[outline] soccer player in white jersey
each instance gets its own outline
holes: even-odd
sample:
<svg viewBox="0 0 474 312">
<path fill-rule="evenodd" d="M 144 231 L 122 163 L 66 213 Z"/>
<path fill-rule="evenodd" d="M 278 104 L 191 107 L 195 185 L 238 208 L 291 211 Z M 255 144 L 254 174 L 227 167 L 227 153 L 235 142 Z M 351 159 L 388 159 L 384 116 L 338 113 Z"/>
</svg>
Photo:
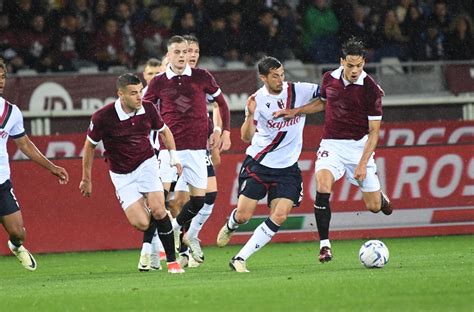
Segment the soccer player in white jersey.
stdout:
<svg viewBox="0 0 474 312">
<path fill-rule="evenodd" d="M 31 254 L 23 245 L 26 235 L 21 212 L 16 198 L 13 192 L 13 188 L 10 177 L 9 157 L 7 151 L 7 142 L 9 137 L 13 138 L 18 148 L 30 159 L 48 170 L 54 175 L 58 177 L 60 184 L 67 184 L 69 177 L 67 171 L 63 168 L 55 165 L 51 162 L 38 150 L 25 133 L 22 114 L 17 106 L 8 102 L 3 97 L 3 93 L 5 86 L 7 73 L 7 69 L 3 59 L 0 59 L 0 128 L 1 134 L 0 139 L 0 220 L 9 237 L 8 246 L 11 251 L 19 260 L 25 269 L 32 271 L 36 270 L 37 264 L 34 258 Z"/>
<path fill-rule="evenodd" d="M 325 104 L 311 103 L 302 107 L 279 112 L 274 116 L 284 116 L 289 119 L 302 114 L 316 113 L 325 110 L 325 120 L 322 139 L 318 150 L 315 169 L 316 173 L 317 191 L 314 206 L 314 211 L 320 239 L 319 261 L 323 263 L 332 260 L 331 245 L 329 239 L 329 229 L 331 214 L 329 199 L 334 183 L 345 175 L 349 182 L 359 187 L 362 193 L 364 202 L 368 210 L 375 213 L 381 212 L 389 216 L 392 212 L 392 206 L 387 196 L 382 192 L 374 159 L 374 151 L 377 145 L 382 116 L 382 101 L 383 91 L 371 77 L 363 70 L 366 52 L 362 42 L 352 37 L 343 45 L 341 61 L 341 65 L 338 69 L 324 73 L 321 89 L 321 97 Z"/>
<path fill-rule="evenodd" d="M 238 272 L 248 272 L 246 262 L 249 257 L 268 243 L 286 220 L 292 208 L 299 204 L 302 188 L 302 181 L 301 172 L 297 163 L 302 147 L 302 137 L 305 120 L 305 115 L 296 116 L 288 120 L 281 118 L 274 118 L 273 113 L 282 109 L 299 107 L 311 101 L 319 102 L 320 90 L 318 84 L 304 83 L 292 83 L 284 81 L 285 76 L 282 64 L 276 59 L 272 57 L 264 57 L 258 64 L 258 72 L 264 86 L 248 99 L 246 107 L 246 119 L 241 128 L 241 137 L 244 142 L 252 142 L 246 151 L 247 157 L 242 165 L 239 176 L 239 194 L 237 208 L 232 211 L 227 222 L 221 229 L 217 238 L 217 245 L 221 247 L 226 245 L 237 228 L 250 220 L 257 206 L 259 200 L 268 195 L 268 205 L 270 209 L 270 216 L 263 223 L 258 226 L 251 237 L 241 250 L 232 258 L 229 264 L 232 269 Z"/>
</svg>

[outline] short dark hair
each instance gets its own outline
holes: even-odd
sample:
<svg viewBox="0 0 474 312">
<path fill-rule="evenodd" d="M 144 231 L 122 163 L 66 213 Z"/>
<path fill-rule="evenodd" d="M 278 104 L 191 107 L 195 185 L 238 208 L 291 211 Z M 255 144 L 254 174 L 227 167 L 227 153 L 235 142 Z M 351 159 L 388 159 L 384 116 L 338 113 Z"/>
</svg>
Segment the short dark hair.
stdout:
<svg viewBox="0 0 474 312">
<path fill-rule="evenodd" d="M 352 37 L 346 41 L 342 46 L 342 51 L 341 49 L 342 54 L 342 58 L 345 59 L 348 55 L 359 56 L 363 57 L 364 59 L 366 56 L 367 52 L 364 46 L 363 42 L 355 37 Z"/>
<path fill-rule="evenodd" d="M 154 67 L 161 66 L 162 63 L 163 62 L 155 58 L 151 58 L 146 62 L 145 67 Z"/>
<path fill-rule="evenodd" d="M 187 42 L 185 38 L 183 36 L 175 35 L 170 38 L 167 43 L 167 48 L 169 49 L 172 44 L 177 43 Z"/>
<path fill-rule="evenodd" d="M 199 47 L 199 41 L 197 37 L 193 35 L 183 35 L 183 38 L 189 43 L 194 43 L 198 45 Z"/>
<path fill-rule="evenodd" d="M 279 68 L 283 65 L 282 64 L 279 60 L 274 57 L 268 56 L 264 56 L 263 58 L 259 60 L 258 65 L 258 71 L 260 75 L 265 75 L 265 76 L 269 74 L 270 70 Z"/>
<path fill-rule="evenodd" d="M 3 59 L 4 58 L 0 58 L 0 68 L 3 68 L 5 76 L 7 73 L 7 67 Z"/>
<path fill-rule="evenodd" d="M 137 75 L 131 73 L 127 73 L 119 76 L 116 81 L 116 85 L 117 89 L 124 89 L 129 85 L 136 85 L 141 83 L 141 81 L 138 77 Z"/>
</svg>

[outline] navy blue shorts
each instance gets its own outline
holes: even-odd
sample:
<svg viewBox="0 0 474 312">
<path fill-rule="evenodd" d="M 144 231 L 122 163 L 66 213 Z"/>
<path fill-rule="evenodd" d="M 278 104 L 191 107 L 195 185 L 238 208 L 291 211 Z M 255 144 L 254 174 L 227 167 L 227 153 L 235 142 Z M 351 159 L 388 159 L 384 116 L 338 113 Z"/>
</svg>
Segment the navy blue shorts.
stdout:
<svg viewBox="0 0 474 312">
<path fill-rule="evenodd" d="M 259 200 L 263 198 L 268 194 L 267 204 L 270 206 L 271 201 L 276 198 L 286 198 L 292 200 L 295 206 L 298 206 L 302 198 L 302 178 L 300 169 L 296 163 L 290 167 L 277 169 L 263 166 L 248 155 L 242 165 L 239 176 L 239 195 L 242 194 L 251 199 Z"/>
<path fill-rule="evenodd" d="M 208 149 L 206 152 L 206 159 L 207 171 L 208 177 L 212 177 L 215 176 L 215 173 L 212 161 L 211 155 Z"/>
<path fill-rule="evenodd" d="M 19 207 L 18 203 L 14 194 L 12 184 L 10 180 L 6 180 L 3 184 L 0 184 L 0 216 L 4 216 L 9 215 L 16 212 L 20 210 Z"/>
</svg>

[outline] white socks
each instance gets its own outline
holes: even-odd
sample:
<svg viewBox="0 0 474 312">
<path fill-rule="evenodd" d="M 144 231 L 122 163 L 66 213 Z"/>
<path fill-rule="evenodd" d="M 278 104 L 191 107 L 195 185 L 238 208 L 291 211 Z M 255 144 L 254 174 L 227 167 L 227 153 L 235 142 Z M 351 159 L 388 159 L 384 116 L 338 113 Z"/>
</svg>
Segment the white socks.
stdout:
<svg viewBox="0 0 474 312">
<path fill-rule="evenodd" d="M 237 208 L 236 208 L 231 212 L 228 222 L 227 220 L 227 225 L 229 229 L 234 230 L 236 230 L 240 224 L 236 222 L 235 217 L 235 213 L 236 215 Z"/>
<path fill-rule="evenodd" d="M 236 256 L 241 258 L 245 260 L 251 256 L 254 253 L 259 250 L 269 242 L 270 242 L 273 237 L 279 229 L 279 225 L 275 224 L 269 217 L 261 224 L 256 228 L 252 236 Z"/>
<path fill-rule="evenodd" d="M 148 243 L 143 243 L 141 251 L 141 255 L 147 254 L 151 254 L 152 248 L 152 244 Z"/>
<path fill-rule="evenodd" d="M 190 238 L 194 238 L 198 237 L 199 233 L 203 226 L 206 221 L 207 221 L 211 214 L 214 206 L 214 204 L 209 205 L 205 203 L 203 207 L 196 216 L 192 219 L 189 230 L 187 232 L 188 237 Z"/>
<path fill-rule="evenodd" d="M 320 243 L 320 250 L 323 247 L 327 247 L 331 248 L 331 245 L 329 239 L 324 239 L 326 240 L 321 240 Z"/>
</svg>

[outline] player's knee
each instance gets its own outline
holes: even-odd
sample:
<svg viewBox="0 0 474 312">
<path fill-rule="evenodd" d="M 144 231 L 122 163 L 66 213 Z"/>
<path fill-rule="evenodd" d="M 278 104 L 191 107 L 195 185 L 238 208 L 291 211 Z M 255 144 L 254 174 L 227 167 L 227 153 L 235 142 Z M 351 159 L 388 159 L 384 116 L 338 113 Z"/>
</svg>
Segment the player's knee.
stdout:
<svg viewBox="0 0 474 312">
<path fill-rule="evenodd" d="M 210 193 L 206 193 L 205 198 L 205 204 L 210 205 L 214 204 L 217 196 L 217 192 L 208 192 Z"/>
<path fill-rule="evenodd" d="M 161 220 L 161 219 L 165 218 L 166 214 L 166 209 L 164 207 L 160 207 L 160 208 L 153 210 L 152 209 L 152 214 L 153 218 L 157 220 Z"/>
<path fill-rule="evenodd" d="M 134 222 L 133 226 L 140 231 L 146 231 L 149 227 L 149 222 L 145 220 L 138 220 Z"/>
<path fill-rule="evenodd" d="M 286 220 L 288 215 L 286 213 L 282 212 L 276 212 L 271 215 L 271 219 L 275 224 L 279 225 L 283 224 Z"/>
<path fill-rule="evenodd" d="M 201 209 L 204 205 L 205 201 L 205 196 L 191 196 L 190 200 L 191 202 L 191 211 L 197 214 Z"/>
<path fill-rule="evenodd" d="M 375 213 L 379 212 L 381 208 L 381 203 L 376 201 L 370 201 L 372 202 L 367 202 L 366 205 L 367 209 L 372 212 Z"/>
<path fill-rule="evenodd" d="M 234 217 L 236 222 L 240 224 L 243 224 L 247 222 L 251 219 L 252 215 L 252 212 L 250 211 L 241 211 L 237 210 Z"/>
</svg>

